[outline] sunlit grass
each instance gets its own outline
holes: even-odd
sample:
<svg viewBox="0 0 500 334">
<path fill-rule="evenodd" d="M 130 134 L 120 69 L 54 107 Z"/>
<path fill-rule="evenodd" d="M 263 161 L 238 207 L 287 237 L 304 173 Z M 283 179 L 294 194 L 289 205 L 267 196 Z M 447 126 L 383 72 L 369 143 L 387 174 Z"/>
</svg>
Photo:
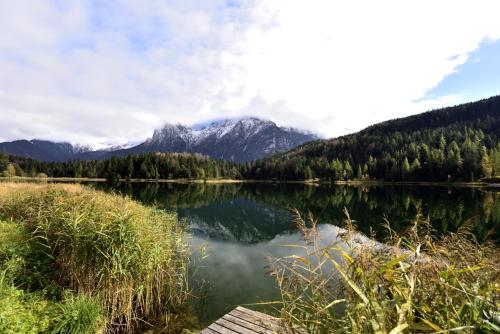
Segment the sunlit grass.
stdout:
<svg viewBox="0 0 500 334">
<path fill-rule="evenodd" d="M 74 296 L 69 292 L 62 303 L 57 304 L 56 318 L 51 332 L 64 334 L 67 333 L 72 333 L 91 334 L 103 332 L 106 322 L 100 302 L 97 298 L 90 297 L 83 295 Z"/>
</svg>

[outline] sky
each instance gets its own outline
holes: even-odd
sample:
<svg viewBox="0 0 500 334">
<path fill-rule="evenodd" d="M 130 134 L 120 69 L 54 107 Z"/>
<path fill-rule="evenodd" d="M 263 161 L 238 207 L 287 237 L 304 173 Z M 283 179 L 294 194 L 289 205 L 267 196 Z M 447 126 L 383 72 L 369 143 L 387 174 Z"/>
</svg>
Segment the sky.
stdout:
<svg viewBox="0 0 500 334">
<path fill-rule="evenodd" d="M 94 1 L 52 0 L 0 0 L 0 141 L 36 138 L 104 147 L 142 141 L 165 123 L 202 124 L 217 119 L 251 116 L 269 119 L 280 125 L 306 129 L 325 137 L 333 137 L 359 130 L 373 123 L 500 94 L 500 0 L 387 1 L 287 0 L 116 0 Z"/>
</svg>

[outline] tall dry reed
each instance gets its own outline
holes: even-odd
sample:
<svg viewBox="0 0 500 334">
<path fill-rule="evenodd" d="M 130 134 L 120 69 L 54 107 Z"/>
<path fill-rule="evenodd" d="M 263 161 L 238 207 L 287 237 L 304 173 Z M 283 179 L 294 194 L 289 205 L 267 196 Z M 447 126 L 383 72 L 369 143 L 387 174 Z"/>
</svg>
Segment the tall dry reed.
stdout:
<svg viewBox="0 0 500 334">
<path fill-rule="evenodd" d="M 389 236 L 384 244 L 371 241 L 357 232 L 346 211 L 346 229 L 335 243 L 327 246 L 322 245 L 314 218 L 304 219 L 297 213 L 296 224 L 304 235 L 304 244 L 291 246 L 301 251 L 296 255 L 272 260 L 272 274 L 276 279 L 282 295 L 282 316 L 289 328 L 315 333 L 457 333 L 487 333 L 500 331 L 499 295 L 500 279 L 500 253 L 497 245 L 491 243 L 479 244 L 466 228 L 439 239 L 434 239 L 429 221 L 419 214 L 404 233 L 397 234 L 387 226 Z"/>
<path fill-rule="evenodd" d="M 31 236 L 30 241 L 37 244 L 52 261 L 54 278 L 58 285 L 77 294 L 96 297 L 101 301 L 111 331 L 130 331 L 140 324 L 164 322 L 165 327 L 184 309 L 189 294 L 187 280 L 189 250 L 184 241 L 182 228 L 178 224 L 176 215 L 152 208 L 147 208 L 129 199 L 117 195 L 107 194 L 76 185 L 0 184 L 0 218 L 11 220 L 19 224 Z"/>
</svg>

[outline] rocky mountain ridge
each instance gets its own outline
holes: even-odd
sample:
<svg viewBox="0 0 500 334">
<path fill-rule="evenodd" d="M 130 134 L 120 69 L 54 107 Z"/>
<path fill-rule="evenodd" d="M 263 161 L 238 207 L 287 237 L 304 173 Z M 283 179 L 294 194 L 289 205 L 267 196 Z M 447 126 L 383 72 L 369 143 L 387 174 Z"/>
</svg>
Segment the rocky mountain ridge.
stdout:
<svg viewBox="0 0 500 334">
<path fill-rule="evenodd" d="M 291 128 L 277 126 L 274 122 L 253 117 L 221 121 L 200 127 L 190 127 L 178 124 L 165 124 L 162 128 L 155 130 L 152 136 L 141 144 L 129 148 L 117 149 L 93 150 L 87 147 L 65 143 L 36 140 L 21 140 L 10 142 L 0 143 L 0 151 L 5 151 L 10 154 L 45 161 L 91 160 L 108 158 L 114 156 L 121 156 L 151 152 L 177 152 L 200 153 L 218 159 L 229 160 L 237 162 L 247 162 L 262 158 L 272 154 L 288 150 L 318 137 L 311 133 Z"/>
</svg>

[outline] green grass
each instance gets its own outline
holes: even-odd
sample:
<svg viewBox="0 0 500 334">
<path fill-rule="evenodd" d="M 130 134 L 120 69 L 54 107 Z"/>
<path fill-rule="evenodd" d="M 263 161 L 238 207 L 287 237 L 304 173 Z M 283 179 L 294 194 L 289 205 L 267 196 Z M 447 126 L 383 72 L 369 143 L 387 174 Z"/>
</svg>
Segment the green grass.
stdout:
<svg viewBox="0 0 500 334">
<path fill-rule="evenodd" d="M 49 331 L 50 324 L 54 317 L 53 315 L 46 314 L 52 312 L 51 308 L 52 304 L 48 301 L 26 293 L 24 291 L 4 282 L 0 279 L 0 333 L 10 334 L 25 333 L 43 333 Z"/>
<path fill-rule="evenodd" d="M 346 211 L 346 231 L 341 236 L 341 240 L 331 245 L 321 247 L 314 219 L 310 218 L 306 221 L 297 215 L 296 223 L 304 236 L 304 245 L 291 245 L 303 255 L 274 259 L 272 263 L 272 274 L 276 279 L 281 292 L 283 306 L 281 315 L 290 328 L 301 328 L 311 333 L 491 333 L 500 331 L 500 266 L 500 253 L 497 245 L 490 243 L 478 244 L 467 228 L 438 240 L 433 238 L 429 222 L 418 215 L 406 232 L 398 235 L 387 226 L 390 237 L 384 245 L 373 242 L 356 242 L 359 237 Z"/>
<path fill-rule="evenodd" d="M 149 324 L 162 327 L 165 331 L 178 330 L 176 321 L 182 317 L 189 294 L 187 283 L 188 260 L 189 254 L 176 215 L 152 208 L 147 208 L 129 199 L 88 189 L 75 185 L 44 185 L 7 183 L 0 185 L 0 218 L 9 223 L 0 223 L 0 236 L 5 247 L 0 247 L 0 270 L 3 274 L 5 288 L 12 288 L 24 295 L 39 294 L 42 299 L 57 303 L 51 307 L 52 316 L 48 328 L 54 333 L 78 333 L 106 331 L 131 331 Z M 20 296 L 17 301 L 29 311 L 29 305 Z"/>
<path fill-rule="evenodd" d="M 101 332 L 105 327 L 105 319 L 100 301 L 96 298 L 89 297 L 85 295 L 74 296 L 69 292 L 63 302 L 58 304 L 57 317 L 52 329 L 52 333 L 64 334 L 69 333 L 74 333 L 91 334 Z"/>
<path fill-rule="evenodd" d="M 104 331 L 106 321 L 99 299 L 80 295 L 74 297 L 69 291 L 67 297 L 60 301 L 50 300 L 43 296 L 43 293 L 29 293 L 4 282 L 0 281 L 0 333 L 8 334 L 29 333 L 51 333 L 55 334 L 64 333 L 80 333 L 85 334 L 100 333 Z"/>
<path fill-rule="evenodd" d="M 44 261 L 37 263 L 44 265 L 37 270 L 36 258 L 43 258 L 43 254 L 37 246 L 30 243 L 29 237 L 16 223 L 0 221 L 0 333 L 97 333 L 105 328 L 104 314 L 99 300 L 82 295 L 75 298 L 66 290 L 64 298 L 57 298 L 57 291 L 61 289 L 51 283 L 49 279 L 50 275 L 47 265 L 51 261 Z M 47 282 L 45 286 L 40 282 Z M 40 280 L 41 276 L 46 279 Z M 21 289 L 28 287 L 32 289 Z M 33 284 L 36 280 L 37 284 Z"/>
</svg>

